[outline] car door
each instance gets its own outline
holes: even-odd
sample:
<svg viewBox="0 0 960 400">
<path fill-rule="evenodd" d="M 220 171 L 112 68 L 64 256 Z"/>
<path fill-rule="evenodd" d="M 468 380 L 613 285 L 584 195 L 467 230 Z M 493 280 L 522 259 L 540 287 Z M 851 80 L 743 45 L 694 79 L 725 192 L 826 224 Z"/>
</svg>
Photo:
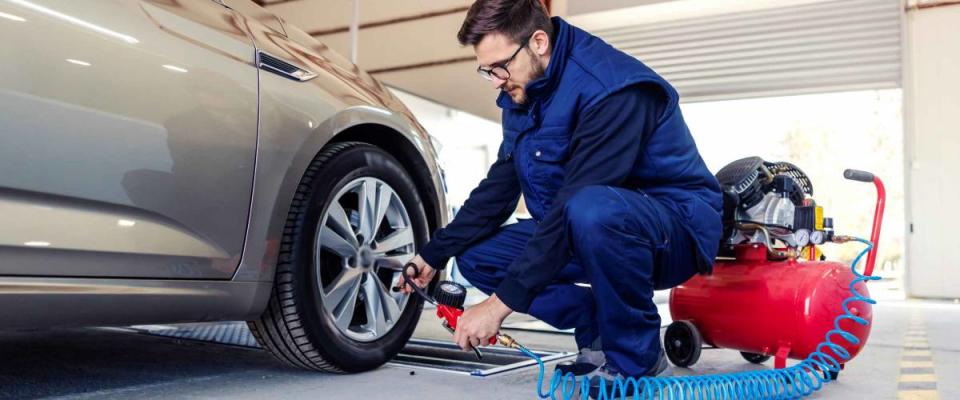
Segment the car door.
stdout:
<svg viewBox="0 0 960 400">
<path fill-rule="evenodd" d="M 258 86 L 252 41 L 240 30 L 234 12 L 215 0 L 171 1 L 98 0 L 94 1 L 12 0 L 0 2 L 0 114 L 0 275 L 161 278 L 231 278 L 239 263 L 250 205 L 257 140 Z"/>
</svg>

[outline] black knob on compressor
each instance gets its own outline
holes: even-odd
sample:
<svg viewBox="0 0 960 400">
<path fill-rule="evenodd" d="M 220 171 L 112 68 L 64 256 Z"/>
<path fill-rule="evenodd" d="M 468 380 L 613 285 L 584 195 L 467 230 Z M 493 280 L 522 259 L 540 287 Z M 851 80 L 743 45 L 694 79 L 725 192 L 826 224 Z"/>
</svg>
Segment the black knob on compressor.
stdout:
<svg viewBox="0 0 960 400">
<path fill-rule="evenodd" d="M 823 218 L 823 227 L 825 234 L 825 240 L 832 241 L 835 234 L 834 227 L 834 223 L 833 218 Z"/>
<path fill-rule="evenodd" d="M 465 287 L 457 283 L 450 281 L 442 281 L 437 284 L 434 297 L 438 304 L 449 306 L 456 308 L 462 308 L 466 298 L 466 291 Z"/>
</svg>

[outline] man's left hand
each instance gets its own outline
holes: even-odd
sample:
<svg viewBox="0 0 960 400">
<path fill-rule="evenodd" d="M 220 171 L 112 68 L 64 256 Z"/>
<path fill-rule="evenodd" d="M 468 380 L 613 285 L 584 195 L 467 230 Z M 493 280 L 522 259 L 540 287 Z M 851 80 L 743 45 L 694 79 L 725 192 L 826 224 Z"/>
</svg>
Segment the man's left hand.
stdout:
<svg viewBox="0 0 960 400">
<path fill-rule="evenodd" d="M 495 294 L 482 302 L 466 310 L 457 322 L 457 328 L 454 334 L 454 342 L 465 351 L 488 344 L 487 340 L 498 333 L 504 319 L 513 311 L 501 301 L 500 301 Z"/>
</svg>

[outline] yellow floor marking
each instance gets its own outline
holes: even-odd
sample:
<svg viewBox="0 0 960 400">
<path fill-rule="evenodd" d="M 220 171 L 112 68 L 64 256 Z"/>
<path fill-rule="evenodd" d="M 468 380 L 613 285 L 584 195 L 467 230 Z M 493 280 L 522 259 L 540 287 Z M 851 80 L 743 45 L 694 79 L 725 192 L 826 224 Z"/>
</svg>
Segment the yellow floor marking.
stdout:
<svg viewBox="0 0 960 400">
<path fill-rule="evenodd" d="M 903 390 L 898 390 L 897 394 L 898 400 L 940 400 L 939 393 L 936 389 L 937 377 L 935 373 L 927 373 L 933 371 L 934 365 L 927 335 L 925 324 L 921 315 L 917 313 L 912 313 L 910 319 L 910 324 L 904 337 L 899 366 L 901 370 L 905 369 L 918 368 L 925 369 L 923 373 L 905 374 L 901 372 L 898 380 Z M 920 358 L 920 361 L 904 360 L 908 357 L 914 359 Z"/>
<path fill-rule="evenodd" d="M 912 391 L 898 391 L 898 400 L 939 400 L 938 391 L 934 390 L 916 390 Z"/>
<path fill-rule="evenodd" d="M 901 375 L 899 381 L 902 382 L 936 382 L 937 378 L 935 374 L 917 374 L 915 375 Z"/>
<path fill-rule="evenodd" d="M 933 361 L 900 361 L 900 368 L 933 368 L 934 366 Z"/>
</svg>

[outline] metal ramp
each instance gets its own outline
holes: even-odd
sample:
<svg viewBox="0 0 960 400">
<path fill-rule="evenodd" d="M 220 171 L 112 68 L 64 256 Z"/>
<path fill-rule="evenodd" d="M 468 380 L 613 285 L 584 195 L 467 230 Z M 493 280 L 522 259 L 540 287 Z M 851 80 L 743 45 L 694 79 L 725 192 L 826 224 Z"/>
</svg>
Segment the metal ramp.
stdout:
<svg viewBox="0 0 960 400">
<path fill-rule="evenodd" d="M 534 367 L 538 364 L 519 351 L 502 347 L 487 347 L 482 349 L 484 357 L 478 361 L 472 352 L 464 352 L 452 343 L 439 341 L 413 338 L 407 345 L 388 365 L 411 367 L 482 377 Z M 260 348 L 244 321 L 171 325 L 142 325 L 128 327 L 136 332 L 149 335 L 243 347 Z M 547 362 L 573 357 L 575 353 L 540 351 L 532 351 Z"/>
</svg>

